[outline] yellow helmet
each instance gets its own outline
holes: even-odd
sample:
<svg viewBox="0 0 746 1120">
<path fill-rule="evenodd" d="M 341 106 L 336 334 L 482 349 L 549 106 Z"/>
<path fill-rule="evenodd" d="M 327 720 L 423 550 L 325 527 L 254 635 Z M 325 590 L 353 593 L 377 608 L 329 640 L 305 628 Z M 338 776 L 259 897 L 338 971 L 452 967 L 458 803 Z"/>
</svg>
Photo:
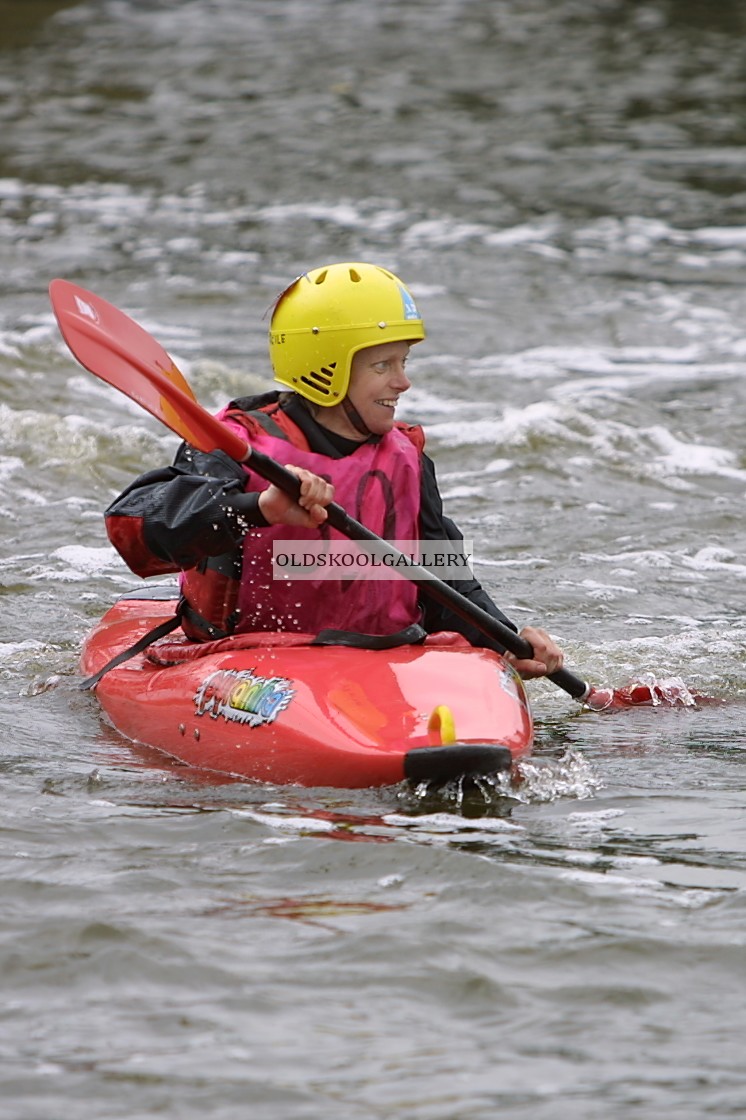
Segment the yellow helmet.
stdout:
<svg viewBox="0 0 746 1120">
<path fill-rule="evenodd" d="M 273 310 L 269 334 L 270 357 L 276 380 L 319 406 L 330 406 L 340 403 L 347 394 L 353 356 L 361 349 L 392 341 L 418 342 L 425 338 L 424 326 L 411 292 L 395 275 L 380 266 L 363 263 L 338 263 L 316 269 L 300 276 L 281 294 Z"/>
</svg>

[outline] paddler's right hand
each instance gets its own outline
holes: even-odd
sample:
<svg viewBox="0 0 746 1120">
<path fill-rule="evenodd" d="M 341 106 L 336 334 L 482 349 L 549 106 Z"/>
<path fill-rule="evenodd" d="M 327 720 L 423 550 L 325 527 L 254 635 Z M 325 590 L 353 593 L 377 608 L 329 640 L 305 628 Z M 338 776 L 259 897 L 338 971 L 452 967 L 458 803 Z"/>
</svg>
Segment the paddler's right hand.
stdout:
<svg viewBox="0 0 746 1120">
<path fill-rule="evenodd" d="M 520 659 L 510 652 L 506 652 L 503 656 L 516 670 L 523 679 L 531 679 L 547 675 L 555 672 L 563 667 L 564 659 L 563 651 L 559 647 L 545 630 L 528 626 L 521 630 L 520 636 L 526 639 L 533 648 L 534 654 L 533 659 Z"/>
<path fill-rule="evenodd" d="M 316 528 L 325 522 L 328 515 L 325 507 L 333 501 L 334 487 L 324 479 L 303 468 L 288 465 L 287 469 L 297 476 L 301 483 L 301 493 L 297 502 L 273 484 L 260 493 L 258 505 L 261 512 L 268 524 L 283 524 L 307 528 Z"/>
</svg>

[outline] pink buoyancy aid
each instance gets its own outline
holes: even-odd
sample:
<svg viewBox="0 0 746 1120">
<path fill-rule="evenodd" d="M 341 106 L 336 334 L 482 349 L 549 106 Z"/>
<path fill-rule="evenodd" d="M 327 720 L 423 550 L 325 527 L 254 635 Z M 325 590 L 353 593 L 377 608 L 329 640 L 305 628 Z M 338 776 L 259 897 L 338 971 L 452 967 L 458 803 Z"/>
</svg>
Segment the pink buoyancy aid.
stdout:
<svg viewBox="0 0 746 1120">
<path fill-rule="evenodd" d="M 328 628 L 375 635 L 390 635 L 420 620 L 417 589 L 410 581 L 391 572 L 391 579 L 341 578 L 295 579 L 273 578 L 272 558 L 274 541 L 296 542 L 346 539 L 332 528 L 306 529 L 281 524 L 249 531 L 244 538 L 242 576 L 238 596 L 239 621 L 235 632 L 282 631 L 317 633 Z M 251 446 L 284 464 L 303 467 L 333 482 L 335 502 L 385 540 L 418 541 L 422 466 L 419 453 L 409 437 L 395 428 L 377 441 L 366 443 L 339 460 L 301 448 L 264 430 L 252 431 Z M 270 485 L 250 470 L 250 458 L 246 466 L 247 490 L 259 492 Z M 247 430 L 229 416 L 220 417 L 245 438 Z"/>
</svg>

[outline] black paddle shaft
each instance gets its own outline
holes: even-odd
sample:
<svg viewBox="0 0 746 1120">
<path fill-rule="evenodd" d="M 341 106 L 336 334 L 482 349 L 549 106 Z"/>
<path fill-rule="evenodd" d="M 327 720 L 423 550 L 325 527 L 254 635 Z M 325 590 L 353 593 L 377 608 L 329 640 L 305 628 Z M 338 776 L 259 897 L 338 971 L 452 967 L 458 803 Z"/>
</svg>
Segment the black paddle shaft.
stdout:
<svg viewBox="0 0 746 1120">
<path fill-rule="evenodd" d="M 386 551 L 394 557 L 395 562 L 401 558 L 406 564 L 406 577 L 420 588 L 425 595 L 451 610 L 459 617 L 472 624 L 482 633 L 491 638 L 520 659 L 531 659 L 535 655 L 531 644 L 499 620 L 465 597 L 449 584 L 406 557 L 391 545 L 386 543 Z M 297 476 L 264 453 L 253 450 L 246 465 L 261 477 L 273 484 L 297 501 L 300 496 L 300 482 Z M 328 524 L 351 540 L 366 541 L 382 544 L 381 538 L 354 519 L 339 504 L 331 503 L 327 506 Z M 575 699 L 583 700 L 589 692 L 588 684 L 567 670 L 562 669 L 548 675 L 548 679 Z"/>
<path fill-rule="evenodd" d="M 63 337 L 79 362 L 96 375 L 125 394 L 181 437 L 206 452 L 219 448 L 238 462 L 250 462 L 257 473 L 297 501 L 300 485 L 296 476 L 271 458 L 250 448 L 243 439 L 199 404 L 167 352 L 137 324 L 117 308 L 84 289 L 63 280 L 54 280 L 50 286 L 50 295 Z M 449 585 L 394 550 L 397 559 L 405 561 L 407 577 L 423 592 L 521 659 L 533 657 L 532 646 L 504 624 L 465 598 Z M 383 546 L 387 543 L 353 519 L 337 504 L 328 507 L 329 524 L 351 539 L 371 542 Z M 591 690 L 587 684 L 564 669 L 550 675 L 548 679 L 577 699 L 584 700 Z"/>
</svg>

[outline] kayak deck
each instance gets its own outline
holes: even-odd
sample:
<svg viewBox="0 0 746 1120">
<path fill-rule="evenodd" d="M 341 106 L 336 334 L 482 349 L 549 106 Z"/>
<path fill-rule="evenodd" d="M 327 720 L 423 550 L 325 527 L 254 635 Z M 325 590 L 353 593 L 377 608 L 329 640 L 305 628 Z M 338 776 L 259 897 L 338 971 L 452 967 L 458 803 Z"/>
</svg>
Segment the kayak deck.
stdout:
<svg viewBox="0 0 746 1120">
<path fill-rule="evenodd" d="M 469 646 L 458 634 L 431 635 L 425 643 L 379 650 L 309 644 L 312 636 L 292 634 L 245 635 L 202 645 L 188 642 L 179 631 L 105 674 L 96 687 L 97 698 L 114 727 L 129 739 L 155 748 L 190 766 L 242 778 L 274 783 L 353 788 L 394 784 L 404 780 L 437 780 L 506 770 L 532 747 L 533 724 L 522 681 L 499 655 Z M 137 597 L 128 594 L 113 605 L 85 641 L 80 670 L 89 676 L 175 611 L 176 599 L 151 598 L 147 590 Z"/>
</svg>

